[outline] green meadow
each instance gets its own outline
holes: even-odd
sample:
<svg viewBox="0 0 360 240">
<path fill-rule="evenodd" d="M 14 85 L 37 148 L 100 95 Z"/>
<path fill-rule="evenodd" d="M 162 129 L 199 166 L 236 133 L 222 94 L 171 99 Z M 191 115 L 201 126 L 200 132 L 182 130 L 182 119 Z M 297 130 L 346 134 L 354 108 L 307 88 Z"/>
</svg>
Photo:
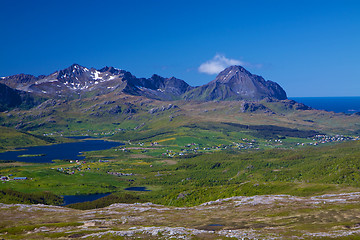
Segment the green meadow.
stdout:
<svg viewBox="0 0 360 240">
<path fill-rule="evenodd" d="M 24 162 L 0 161 L 0 175 L 3 179 L 0 183 L 0 220 L 0 238 L 13 239 L 76 238 L 108 230 L 128 231 L 135 227 L 180 227 L 208 231 L 194 234 L 190 239 L 231 239 L 233 235 L 212 235 L 212 230 L 219 234 L 223 231 L 245 231 L 247 235 L 239 235 L 253 239 L 271 238 L 273 233 L 278 236 L 297 236 L 306 239 L 355 239 L 356 235 L 347 236 L 334 231 L 358 231 L 359 215 L 359 205 L 354 197 L 360 190 L 360 165 L 359 116 L 333 113 L 315 110 L 300 111 L 292 109 L 283 104 L 262 102 L 275 112 L 240 112 L 242 102 L 225 101 L 200 103 L 176 102 L 178 106 L 167 109 L 168 103 L 131 96 L 115 97 L 109 105 L 108 96 L 97 96 L 81 100 L 60 101 L 54 106 L 43 106 L 30 110 L 12 110 L 10 114 L 0 113 L 0 152 L 28 147 L 76 141 L 65 136 L 88 136 L 98 139 L 125 143 L 119 147 L 98 151 L 83 152 L 84 160 L 54 160 L 50 163 L 26 163 L 27 158 L 44 155 L 38 152 L 34 155 L 18 154 Z M 92 194 L 109 193 L 105 197 L 89 202 L 77 203 L 62 207 L 63 196 Z M 334 198 L 342 200 L 327 203 L 313 204 L 313 198 L 323 194 L 333 194 Z M 238 200 L 230 197 L 253 199 L 260 202 L 254 205 L 238 206 Z M 163 236 L 167 230 L 158 234 L 133 235 L 149 239 L 168 239 L 169 235 Z M 103 239 L 126 239 L 133 238 L 104 232 Z M 284 198 L 280 205 L 277 201 L 268 204 L 263 198 Z M 128 191 L 128 187 L 142 187 L 148 191 Z M 305 235 L 325 231 L 328 235 Z M 42 205 L 4 205 L 4 204 L 46 204 Z M 18 216 L 28 216 L 19 222 Z M 148 201 L 160 205 L 147 205 Z M 121 113 L 111 112 L 121 108 Z M 252 235 L 251 231 L 258 231 L 257 235 Z M 341 202 L 348 198 L 351 203 Z"/>
<path fill-rule="evenodd" d="M 222 198 L 237 196 L 248 196 L 270 194 L 288 194 L 298 196 L 309 196 L 327 193 L 336 193 L 348 191 L 356 191 L 360 189 L 360 143 L 356 141 L 320 146 L 308 146 L 293 148 L 250 148 L 245 150 L 234 145 L 213 146 L 209 148 L 200 143 L 178 146 L 194 138 L 189 137 L 177 139 L 170 136 L 160 141 L 157 145 L 144 143 L 134 143 L 107 150 L 88 152 L 84 153 L 87 159 L 79 162 L 59 160 L 46 164 L 3 162 L 0 167 L 0 176 L 27 177 L 27 180 L 5 181 L 0 185 L 0 189 L 4 191 L 10 190 L 19 192 L 19 194 L 39 194 L 50 193 L 57 196 L 102 193 L 113 193 L 106 199 L 107 205 L 117 202 L 149 201 L 155 203 L 173 206 L 192 206 Z M 149 191 L 142 192 L 126 191 L 125 188 L 135 186 L 146 187 Z M 14 198 L 9 199 L 4 193 L 0 198 L 2 202 L 14 203 Z M 28 197 L 23 202 L 31 202 Z M 170 145 L 160 145 L 166 142 Z"/>
</svg>

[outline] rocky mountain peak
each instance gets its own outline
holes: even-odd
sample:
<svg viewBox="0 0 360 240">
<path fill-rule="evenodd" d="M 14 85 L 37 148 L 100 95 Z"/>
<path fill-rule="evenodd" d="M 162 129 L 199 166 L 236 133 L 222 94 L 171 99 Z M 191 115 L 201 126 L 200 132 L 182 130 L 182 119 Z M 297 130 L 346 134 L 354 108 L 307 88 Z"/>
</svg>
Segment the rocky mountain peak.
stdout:
<svg viewBox="0 0 360 240">
<path fill-rule="evenodd" d="M 109 67 L 107 66 L 97 71 L 104 72 L 108 72 L 112 74 L 118 74 L 126 72 L 126 71 L 119 69 L 115 68 L 111 66 Z"/>
<path fill-rule="evenodd" d="M 71 71 L 75 71 L 82 72 L 86 71 L 87 68 L 75 63 L 73 64 L 67 68 L 63 70 L 59 70 L 62 71 L 68 72 Z"/>
<path fill-rule="evenodd" d="M 240 78 L 241 79 L 242 77 L 251 76 L 252 74 L 244 68 L 242 66 L 234 65 L 235 66 L 231 66 L 225 69 L 221 72 L 218 75 L 218 76 L 212 81 L 222 83 L 227 83 L 233 81 L 235 81 Z"/>
<path fill-rule="evenodd" d="M 68 78 L 69 79 L 72 77 L 78 77 L 84 74 L 84 73 L 89 71 L 89 69 L 78 64 L 74 64 L 69 67 L 65 69 L 58 71 L 57 78 L 58 79 Z"/>
<path fill-rule="evenodd" d="M 71 69 L 84 68 L 84 67 L 76 63 L 73 63 L 69 68 Z"/>
<path fill-rule="evenodd" d="M 209 83 L 194 89 L 191 91 L 185 94 L 185 99 L 195 99 L 208 101 L 215 100 L 260 100 L 269 97 L 281 100 L 287 99 L 285 91 L 275 82 L 265 80 L 260 76 L 251 74 L 251 73 L 241 66 L 230 66 L 218 74 L 218 75 L 214 80 Z"/>
</svg>

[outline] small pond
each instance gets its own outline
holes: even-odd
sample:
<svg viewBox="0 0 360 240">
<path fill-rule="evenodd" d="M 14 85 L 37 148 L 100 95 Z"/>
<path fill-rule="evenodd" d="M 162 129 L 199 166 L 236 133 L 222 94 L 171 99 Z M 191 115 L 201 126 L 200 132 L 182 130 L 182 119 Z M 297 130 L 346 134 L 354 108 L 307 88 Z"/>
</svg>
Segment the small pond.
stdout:
<svg viewBox="0 0 360 240">
<path fill-rule="evenodd" d="M 63 206 L 71 204 L 84 202 L 97 200 L 97 199 L 110 195 L 110 193 L 100 193 L 102 194 L 98 194 L 80 195 L 67 195 L 63 196 L 64 201 Z"/>
<path fill-rule="evenodd" d="M 0 160 L 10 160 L 23 162 L 44 163 L 51 163 L 53 160 L 58 159 L 62 160 L 67 159 L 75 160 L 76 159 L 80 160 L 86 158 L 83 156 L 79 156 L 81 152 L 103 150 L 108 149 L 122 145 L 122 143 L 102 140 L 86 140 L 77 142 L 57 144 L 44 146 L 29 147 L 25 149 L 20 149 L 17 151 L 12 151 L 0 153 Z"/>
<path fill-rule="evenodd" d="M 147 187 L 128 187 L 130 188 L 125 188 L 125 190 L 130 191 L 152 191 L 145 188 Z"/>
</svg>

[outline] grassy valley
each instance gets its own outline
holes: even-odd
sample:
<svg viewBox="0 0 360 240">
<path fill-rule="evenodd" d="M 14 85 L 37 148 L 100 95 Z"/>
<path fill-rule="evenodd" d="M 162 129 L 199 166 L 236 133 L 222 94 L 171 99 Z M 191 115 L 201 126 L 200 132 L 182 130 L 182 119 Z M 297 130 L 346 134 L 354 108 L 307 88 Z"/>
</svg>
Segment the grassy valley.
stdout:
<svg viewBox="0 0 360 240">
<path fill-rule="evenodd" d="M 2 133 L 2 150 L 78 140 L 64 140 L 66 136 L 86 136 L 124 143 L 124 145 L 110 149 L 83 153 L 84 160 L 55 160 L 51 163 L 29 163 L 6 161 L 0 162 L 0 175 L 4 178 L 0 186 L 0 201 L 5 212 L 23 211 L 5 204 L 42 204 L 61 205 L 63 201 L 61 196 L 106 193 L 110 195 L 91 202 L 71 204 L 62 209 L 67 212 L 58 222 L 71 222 L 75 225 L 65 226 L 44 224 L 50 229 L 82 226 L 81 218 L 74 217 L 67 211 L 85 211 L 112 206 L 117 203 L 129 204 L 149 202 L 168 207 L 169 214 L 177 215 L 178 207 L 186 209 L 192 217 L 191 224 L 181 225 L 188 228 L 200 238 L 208 238 L 208 231 L 216 231 L 220 238 L 227 238 L 220 232 L 235 229 L 259 229 L 253 237 L 289 234 L 293 236 L 308 232 L 333 231 L 334 226 L 349 226 L 354 229 L 359 220 L 350 213 L 357 205 L 327 205 L 317 208 L 310 204 L 299 209 L 298 202 L 292 202 L 292 197 L 306 202 L 319 195 L 328 194 L 339 196 L 360 191 L 360 170 L 359 116 L 334 113 L 309 109 L 298 109 L 298 105 L 287 100 L 254 102 L 236 101 L 191 102 L 185 101 L 160 101 L 132 95 L 110 93 L 105 96 L 96 96 L 84 99 L 62 100 L 49 100 L 30 110 L 15 109 L 6 113 L 1 113 Z M 272 213 L 261 205 L 252 207 L 247 216 L 254 220 L 250 223 L 245 223 L 245 214 L 227 218 L 209 210 L 211 218 L 220 220 L 202 219 L 195 213 L 202 204 L 223 199 L 232 199 L 213 208 L 226 208 L 224 214 L 232 208 L 233 199 L 237 197 L 284 196 L 293 196 L 286 200 L 285 207 Z M 35 238 L 58 236 L 42 234 L 34 228 L 28 228 L 28 224 L 41 225 L 38 221 L 17 222 L 9 217 L 2 225 L 2 234 L 12 238 L 16 235 L 29 233 Z M 336 222 L 323 224 L 318 222 L 319 216 L 329 217 L 332 211 L 343 214 Z M 170 217 L 164 217 L 164 221 L 153 221 L 149 224 L 153 227 L 163 226 L 176 227 Z M 142 221 L 130 223 L 123 228 L 145 226 L 142 222 L 148 215 L 136 215 Z M 295 208 L 299 211 L 295 222 L 289 222 L 284 216 L 291 218 L 289 211 Z M 128 191 L 129 187 L 145 187 L 146 191 Z M 300 212 L 309 212 L 315 215 L 313 219 L 308 219 Z M 97 233 L 96 224 L 90 226 L 89 233 Z M 145 238 L 149 236 L 144 229 L 138 233 Z M 278 228 L 275 232 L 265 230 L 270 226 Z M 110 224 L 105 228 L 122 231 Z M 82 229 L 78 235 L 86 236 Z M 63 232 L 59 236 L 72 236 Z M 151 207 L 151 211 L 161 211 Z M 111 235 L 104 234 L 103 239 Z M 36 156 L 44 155 L 39 152 Z"/>
<path fill-rule="evenodd" d="M 222 149 L 212 149 L 202 153 L 171 157 L 162 153 L 169 153 L 169 147 L 164 145 L 136 144 L 129 144 L 113 149 L 86 153 L 86 161 L 79 163 L 67 161 L 59 161 L 49 164 L 2 163 L 1 175 L 28 176 L 28 180 L 8 181 L 1 184 L 0 200 L 4 203 L 30 203 L 61 204 L 55 196 L 109 192 L 113 194 L 95 201 L 69 205 L 65 208 L 54 208 L 51 222 L 45 208 L 40 206 L 34 213 L 28 205 L 20 209 L 12 205 L 1 205 L 3 215 L 7 212 L 13 214 L 3 218 L 1 236 L 11 239 L 29 234 L 34 239 L 45 237 L 56 238 L 60 237 L 81 236 L 95 237 L 90 233 L 97 233 L 102 239 L 131 239 L 131 235 L 120 235 L 128 228 L 140 237 L 149 238 L 154 230 L 163 234 L 155 237 L 165 239 L 169 237 L 168 231 L 175 231 L 177 237 L 188 234 L 201 239 L 226 239 L 226 236 L 260 238 L 287 236 L 291 239 L 299 235 L 313 240 L 314 236 L 338 237 L 356 233 L 359 220 L 356 214 L 358 204 L 360 185 L 359 163 L 360 146 L 358 141 L 350 141 L 345 143 L 322 146 L 310 146 L 293 149 L 241 150 L 234 148 Z M 18 222 L 12 215 L 25 214 L 25 209 L 29 209 L 26 214 L 36 217 Z M 125 187 L 146 187 L 149 191 L 126 191 Z M 144 204 L 128 205 L 108 205 L 116 203 L 132 204 L 136 202 Z M 177 218 L 187 219 L 183 224 L 178 223 Z M 66 229 L 73 229 L 72 234 L 66 233 Z M 47 228 L 46 232 L 41 231 L 41 226 Z M 191 145 L 189 149 L 195 149 L 197 145 Z M 121 215 L 112 215 L 115 210 Z M 215 231 L 215 235 L 209 235 L 210 231 Z M 66 222 L 72 225 L 60 225 Z M 105 231 L 98 231 L 100 226 Z M 145 202 L 161 205 L 150 205 Z M 45 202 L 38 199 L 48 199 Z M 89 217 L 95 211 L 96 215 Z M 150 224 L 151 228 L 144 228 Z M 99 208 L 102 210 L 89 210 Z"/>
<path fill-rule="evenodd" d="M 69 195 L 112 192 L 119 195 L 128 193 L 124 188 L 134 186 L 145 186 L 152 191 L 137 193 L 142 200 L 166 205 L 183 206 L 192 206 L 222 198 L 237 196 L 246 196 L 268 194 L 289 194 L 299 196 L 307 196 L 322 193 L 341 192 L 347 189 L 356 189 L 360 187 L 359 162 L 358 156 L 360 152 L 358 140 L 351 142 L 323 147 L 305 147 L 294 150 L 279 149 L 257 150 L 247 150 L 243 151 L 235 148 L 221 150 L 213 149 L 181 156 L 170 157 L 171 153 L 176 151 L 164 146 L 142 146 L 126 145 L 122 148 L 86 153 L 86 161 L 82 162 L 58 161 L 51 164 L 4 164 L 1 168 L 1 175 L 17 177 L 23 176 L 29 179 L 22 181 L 11 181 L 5 182 L 1 185 L 1 189 L 12 189 L 23 193 L 51 192 L 57 195 Z M 196 145 L 188 147 L 194 150 Z"/>
</svg>

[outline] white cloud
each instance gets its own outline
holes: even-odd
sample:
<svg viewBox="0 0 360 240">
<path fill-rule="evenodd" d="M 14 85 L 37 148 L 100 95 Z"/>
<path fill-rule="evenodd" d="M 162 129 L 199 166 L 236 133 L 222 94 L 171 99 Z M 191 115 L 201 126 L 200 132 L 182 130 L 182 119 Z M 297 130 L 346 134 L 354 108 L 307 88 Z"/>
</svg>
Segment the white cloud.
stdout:
<svg viewBox="0 0 360 240">
<path fill-rule="evenodd" d="M 216 54 L 213 59 L 201 64 L 198 69 L 199 72 L 208 74 L 212 75 L 213 74 L 217 74 L 226 68 L 232 65 L 247 65 L 246 63 L 239 60 L 233 59 L 229 59 L 224 56 L 225 55 L 220 54 Z"/>
</svg>

